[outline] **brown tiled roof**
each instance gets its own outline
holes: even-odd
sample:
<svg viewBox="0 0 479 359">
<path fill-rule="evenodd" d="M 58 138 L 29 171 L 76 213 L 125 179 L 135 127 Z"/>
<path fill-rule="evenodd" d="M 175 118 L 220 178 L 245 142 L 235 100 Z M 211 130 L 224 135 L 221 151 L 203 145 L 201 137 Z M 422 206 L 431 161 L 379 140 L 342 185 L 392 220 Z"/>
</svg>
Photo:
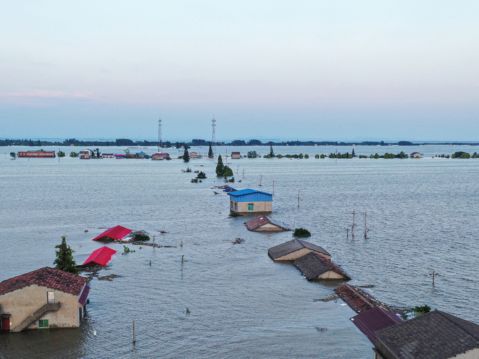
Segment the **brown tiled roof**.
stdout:
<svg viewBox="0 0 479 359">
<path fill-rule="evenodd" d="M 417 358 L 426 359 L 445 359 L 454 357 L 458 355 L 474 349 L 479 349 L 479 325 L 459 318 L 447 313 L 436 310 L 404 322 L 381 330 L 376 332 L 377 340 L 376 349 L 383 355 L 385 359 L 413 359 Z"/>
<path fill-rule="evenodd" d="M 347 304 L 356 312 L 359 313 L 371 309 L 375 307 L 382 307 L 388 310 L 387 306 L 386 306 L 371 295 L 363 290 L 357 287 L 347 284 L 343 284 L 335 289 L 335 293 Z"/>
<path fill-rule="evenodd" d="M 257 229 L 266 224 L 271 224 L 280 228 L 285 231 L 289 230 L 289 229 L 282 225 L 278 223 L 273 221 L 269 218 L 266 216 L 258 216 L 246 222 L 245 225 L 246 226 L 248 230 L 253 231 Z"/>
<path fill-rule="evenodd" d="M 312 280 L 316 279 L 321 275 L 329 271 L 333 271 L 343 276 L 347 280 L 351 279 L 347 273 L 329 259 L 329 260 L 322 257 L 314 252 L 310 252 L 310 253 L 294 261 L 294 265 L 299 269 L 308 280 Z"/>
<path fill-rule="evenodd" d="M 328 257 L 332 256 L 326 251 L 326 250 L 319 246 L 309 242 L 303 240 L 296 239 L 283 243 L 277 246 L 273 247 L 268 250 L 268 255 L 274 260 L 281 257 L 292 253 L 298 250 L 305 248 L 321 253 Z"/>
<path fill-rule="evenodd" d="M 20 275 L 0 282 L 0 295 L 2 295 L 32 285 L 36 285 L 53 289 L 78 296 L 86 283 L 87 279 L 81 276 L 73 274 L 49 267 L 44 267 L 31 272 Z"/>
</svg>

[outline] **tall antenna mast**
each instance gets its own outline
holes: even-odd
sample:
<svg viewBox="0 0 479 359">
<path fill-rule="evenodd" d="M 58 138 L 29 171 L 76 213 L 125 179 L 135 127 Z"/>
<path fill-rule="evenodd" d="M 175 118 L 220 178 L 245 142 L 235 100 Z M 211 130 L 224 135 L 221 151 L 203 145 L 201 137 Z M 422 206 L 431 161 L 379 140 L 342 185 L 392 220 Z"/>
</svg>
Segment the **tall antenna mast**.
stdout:
<svg viewBox="0 0 479 359">
<path fill-rule="evenodd" d="M 158 152 L 160 152 L 160 148 L 162 147 L 162 120 L 163 119 L 159 118 L 158 123 Z"/>
<path fill-rule="evenodd" d="M 211 123 L 212 131 L 212 135 L 211 139 L 212 145 L 214 145 L 216 141 L 216 120 L 214 116 L 214 114 Z"/>
</svg>

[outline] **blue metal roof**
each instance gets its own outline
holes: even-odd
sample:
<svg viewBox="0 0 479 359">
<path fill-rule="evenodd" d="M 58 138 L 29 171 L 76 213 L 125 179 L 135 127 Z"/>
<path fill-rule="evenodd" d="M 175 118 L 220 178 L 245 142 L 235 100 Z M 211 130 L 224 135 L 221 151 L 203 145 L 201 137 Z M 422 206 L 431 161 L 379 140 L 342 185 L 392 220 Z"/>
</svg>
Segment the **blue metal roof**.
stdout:
<svg viewBox="0 0 479 359">
<path fill-rule="evenodd" d="M 272 201 L 272 194 L 256 190 L 250 189 L 244 189 L 228 193 L 231 200 L 239 202 L 267 202 Z"/>
</svg>

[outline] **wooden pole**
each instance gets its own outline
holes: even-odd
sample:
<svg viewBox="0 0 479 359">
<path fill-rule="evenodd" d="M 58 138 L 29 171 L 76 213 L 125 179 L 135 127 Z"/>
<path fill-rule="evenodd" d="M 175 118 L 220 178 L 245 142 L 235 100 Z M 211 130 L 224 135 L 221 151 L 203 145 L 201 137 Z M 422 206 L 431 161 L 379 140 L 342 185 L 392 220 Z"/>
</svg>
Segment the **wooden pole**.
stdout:
<svg viewBox="0 0 479 359">
<path fill-rule="evenodd" d="M 365 240 L 368 239 L 368 232 L 369 230 L 367 226 L 367 212 L 364 212 L 364 238 Z"/>
<path fill-rule="evenodd" d="M 272 194 L 274 197 L 275 189 L 275 182 L 273 179 L 272 186 Z"/>
<path fill-rule="evenodd" d="M 351 230 L 352 240 L 356 239 L 355 238 L 355 226 L 356 228 L 355 219 L 356 213 L 354 209 L 352 213 L 353 215 L 353 222 L 351 228 Z"/>
<path fill-rule="evenodd" d="M 136 340 L 135 325 L 135 320 L 133 320 L 132 323 L 132 343 L 134 347 L 136 344 Z"/>
<path fill-rule="evenodd" d="M 300 208 L 300 190 L 298 190 L 297 203 L 297 208 Z"/>
<path fill-rule="evenodd" d="M 347 241 L 349 238 L 349 228 L 346 228 L 347 234 Z"/>
</svg>

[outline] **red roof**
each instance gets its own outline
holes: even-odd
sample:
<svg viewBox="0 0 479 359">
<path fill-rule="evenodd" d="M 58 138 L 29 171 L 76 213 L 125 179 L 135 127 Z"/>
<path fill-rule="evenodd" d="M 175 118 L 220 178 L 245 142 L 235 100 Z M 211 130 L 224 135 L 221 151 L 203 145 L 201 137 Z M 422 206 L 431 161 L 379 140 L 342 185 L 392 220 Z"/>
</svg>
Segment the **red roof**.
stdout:
<svg viewBox="0 0 479 359">
<path fill-rule="evenodd" d="M 111 228 L 105 231 L 94 238 L 92 239 L 95 241 L 107 238 L 109 238 L 113 240 L 120 240 L 122 239 L 132 232 L 132 230 L 122 226 L 118 225 L 116 226 Z"/>
<path fill-rule="evenodd" d="M 79 295 L 87 282 L 86 278 L 81 276 L 56 269 L 48 267 L 44 267 L 31 272 L 20 275 L 0 282 L 0 295 L 3 295 L 7 293 L 27 287 L 31 285 L 36 285 L 56 290 L 75 295 Z"/>
<path fill-rule="evenodd" d="M 361 312 L 357 315 L 351 319 L 358 329 L 365 334 L 372 343 L 375 344 L 377 338 L 375 332 L 377 331 L 396 324 L 401 322 L 402 320 L 394 313 L 379 307 L 374 307 L 374 308 Z"/>
<path fill-rule="evenodd" d="M 375 298 L 371 295 L 363 290 L 357 287 L 347 284 L 345 284 L 340 286 L 335 289 L 335 293 L 347 304 L 356 312 L 359 313 L 371 309 L 375 307 L 382 307 L 387 309 L 387 306 L 382 303 Z"/>
<path fill-rule="evenodd" d="M 97 264 L 101 266 L 105 266 L 110 262 L 111 258 L 116 252 L 116 250 L 110 248 L 105 246 L 104 246 L 100 248 L 99 248 L 92 252 L 88 258 L 87 258 L 83 264 L 84 265 L 93 264 Z"/>
</svg>

